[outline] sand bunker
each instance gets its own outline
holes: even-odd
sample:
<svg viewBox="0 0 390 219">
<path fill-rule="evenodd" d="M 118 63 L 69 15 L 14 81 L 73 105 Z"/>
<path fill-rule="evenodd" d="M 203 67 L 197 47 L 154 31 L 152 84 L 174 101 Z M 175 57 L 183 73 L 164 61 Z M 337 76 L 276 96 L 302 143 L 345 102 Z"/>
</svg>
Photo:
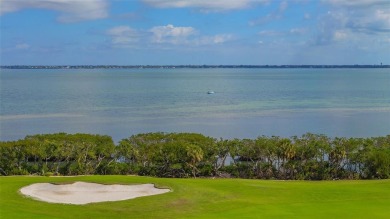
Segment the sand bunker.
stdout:
<svg viewBox="0 0 390 219">
<path fill-rule="evenodd" d="M 171 191 L 168 189 L 161 189 L 155 188 L 153 184 L 129 185 L 105 185 L 93 183 L 80 182 L 76 182 L 72 184 L 57 185 L 49 183 L 39 183 L 24 187 L 20 190 L 22 194 L 35 198 L 42 201 L 54 203 L 60 203 L 81 205 L 90 203 L 111 201 L 115 201 L 131 199 L 138 197 L 154 195 L 165 193 Z"/>
</svg>

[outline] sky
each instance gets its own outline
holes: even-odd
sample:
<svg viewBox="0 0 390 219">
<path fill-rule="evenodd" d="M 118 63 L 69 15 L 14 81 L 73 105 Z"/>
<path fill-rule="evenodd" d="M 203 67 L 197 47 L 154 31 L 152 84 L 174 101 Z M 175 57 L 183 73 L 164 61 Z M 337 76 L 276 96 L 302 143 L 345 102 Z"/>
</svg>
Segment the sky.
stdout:
<svg viewBox="0 0 390 219">
<path fill-rule="evenodd" d="M 390 64 L 390 1 L 386 0 L 0 0 L 0 65 L 188 65 L 290 65 L 311 64 L 315 65 L 330 64 Z"/>
</svg>

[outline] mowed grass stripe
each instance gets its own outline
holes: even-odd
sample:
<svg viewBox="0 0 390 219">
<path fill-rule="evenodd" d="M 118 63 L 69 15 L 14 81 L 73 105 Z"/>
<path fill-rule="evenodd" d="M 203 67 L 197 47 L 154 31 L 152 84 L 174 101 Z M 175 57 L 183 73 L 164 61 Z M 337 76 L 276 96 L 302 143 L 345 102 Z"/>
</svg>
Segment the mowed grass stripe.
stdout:
<svg viewBox="0 0 390 219">
<path fill-rule="evenodd" d="M 389 218 L 390 212 L 390 180 L 342 181 L 286 181 L 231 179 L 170 179 L 134 176 L 89 176 L 67 177 L 37 177 L 16 176 L 12 177 L 0 177 L 1 184 L 0 193 L 0 218 L 152 218 L 344 218 Z M 67 183 L 75 181 L 93 182 L 107 184 L 130 184 L 153 183 L 162 188 L 170 188 L 172 192 L 160 195 L 138 198 L 124 201 L 97 203 L 79 206 L 71 205 L 46 203 L 22 196 L 19 192 L 20 187 L 40 182 Z"/>
</svg>

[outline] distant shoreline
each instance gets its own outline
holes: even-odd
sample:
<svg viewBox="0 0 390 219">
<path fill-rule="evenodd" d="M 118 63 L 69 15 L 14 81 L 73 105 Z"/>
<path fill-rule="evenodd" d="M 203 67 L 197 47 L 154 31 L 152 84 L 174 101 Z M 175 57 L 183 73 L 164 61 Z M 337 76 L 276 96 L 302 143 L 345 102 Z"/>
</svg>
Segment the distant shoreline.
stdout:
<svg viewBox="0 0 390 219">
<path fill-rule="evenodd" d="M 390 68 L 390 65 L 361 65 L 355 64 L 357 65 L 6 65 L 0 66 L 0 69 L 141 69 L 145 68 L 149 69 L 153 68 L 172 69 L 178 68 L 182 69 L 187 68 L 199 69 L 206 68 L 328 68 L 386 68 Z"/>
</svg>

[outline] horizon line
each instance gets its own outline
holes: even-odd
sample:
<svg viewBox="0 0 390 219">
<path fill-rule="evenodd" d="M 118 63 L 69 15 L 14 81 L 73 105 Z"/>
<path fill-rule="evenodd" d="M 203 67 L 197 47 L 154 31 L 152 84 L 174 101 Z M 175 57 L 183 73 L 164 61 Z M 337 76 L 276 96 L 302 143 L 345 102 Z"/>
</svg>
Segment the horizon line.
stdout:
<svg viewBox="0 0 390 219">
<path fill-rule="evenodd" d="M 53 65 L 47 64 L 22 64 L 4 65 L 0 65 L 0 68 L 21 67 L 25 67 L 29 68 L 36 67 L 53 67 L 51 68 L 59 67 L 63 68 L 82 67 L 129 67 L 187 67 L 218 67 L 222 68 L 227 67 L 363 67 L 367 66 L 378 67 L 390 67 L 390 65 L 386 64 L 385 65 L 381 64 L 134 64 L 130 65 L 116 64 L 51 64 Z"/>
</svg>

